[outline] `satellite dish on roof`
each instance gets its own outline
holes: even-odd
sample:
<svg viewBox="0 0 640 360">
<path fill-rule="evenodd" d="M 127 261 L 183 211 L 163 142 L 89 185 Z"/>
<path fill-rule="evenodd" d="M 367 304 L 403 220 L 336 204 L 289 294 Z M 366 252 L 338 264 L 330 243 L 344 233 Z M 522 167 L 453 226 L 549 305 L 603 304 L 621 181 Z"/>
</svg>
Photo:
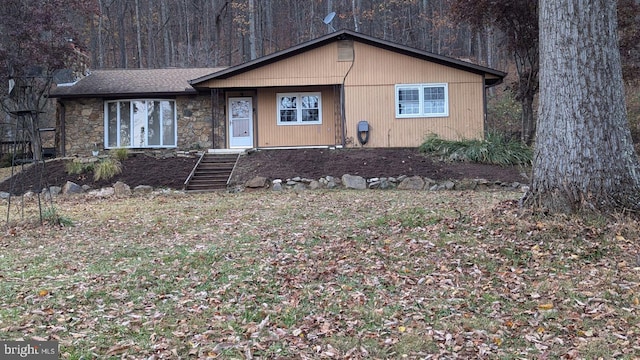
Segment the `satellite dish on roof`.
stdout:
<svg viewBox="0 0 640 360">
<path fill-rule="evenodd" d="M 327 15 L 326 16 L 323 20 L 323 22 L 327 25 L 329 25 L 333 20 L 336 14 L 336 12 L 332 12 Z"/>
<path fill-rule="evenodd" d="M 328 15 L 327 14 L 323 20 L 323 22 L 328 26 L 331 31 L 336 31 L 334 27 L 331 24 L 336 15 L 336 12 L 330 12 Z"/>
</svg>

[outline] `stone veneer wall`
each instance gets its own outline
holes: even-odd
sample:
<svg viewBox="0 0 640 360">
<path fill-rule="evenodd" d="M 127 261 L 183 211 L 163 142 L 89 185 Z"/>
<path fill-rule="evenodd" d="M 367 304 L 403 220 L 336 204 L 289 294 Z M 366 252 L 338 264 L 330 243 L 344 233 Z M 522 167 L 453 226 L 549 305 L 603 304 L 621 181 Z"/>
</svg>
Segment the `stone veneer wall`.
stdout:
<svg viewBox="0 0 640 360">
<path fill-rule="evenodd" d="M 90 156 L 95 143 L 101 151 L 104 145 L 104 99 L 83 98 L 81 99 L 67 100 L 63 102 L 65 106 L 65 128 L 66 132 L 65 149 L 67 156 Z M 213 144 L 212 115 L 210 96 L 201 95 L 197 96 L 181 96 L 176 98 L 178 126 L 178 149 L 185 150 L 210 148 Z"/>
<path fill-rule="evenodd" d="M 82 99 L 62 101 L 65 107 L 65 152 L 67 156 L 81 156 L 85 157 L 90 156 L 96 143 L 101 150 L 103 146 L 104 120 L 104 104 L 102 99 L 88 98 L 82 98 Z"/>
<path fill-rule="evenodd" d="M 183 150 L 200 149 L 207 149 L 213 146 L 212 114 L 211 99 L 209 95 L 188 96 L 176 97 L 176 103 L 178 119 L 178 148 Z"/>
</svg>

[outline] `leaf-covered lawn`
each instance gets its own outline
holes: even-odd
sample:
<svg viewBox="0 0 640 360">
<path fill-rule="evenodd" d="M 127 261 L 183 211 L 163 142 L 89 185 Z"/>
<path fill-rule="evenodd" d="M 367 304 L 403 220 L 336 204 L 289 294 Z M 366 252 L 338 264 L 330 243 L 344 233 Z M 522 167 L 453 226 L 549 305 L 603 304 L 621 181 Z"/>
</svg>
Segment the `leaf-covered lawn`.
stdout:
<svg viewBox="0 0 640 360">
<path fill-rule="evenodd" d="M 627 218 L 532 217 L 514 207 L 518 192 L 311 191 L 197 194 L 170 193 L 124 199 L 55 199 L 56 214 L 74 222 L 74 227 L 39 226 L 35 199 L 25 199 L 24 209 L 15 197 L 0 245 L 0 339 L 58 339 L 64 359 L 115 358 L 137 359 L 192 358 L 416 358 L 630 358 L 640 356 L 639 224 Z M 0 208 L 6 218 L 6 202 Z"/>
</svg>

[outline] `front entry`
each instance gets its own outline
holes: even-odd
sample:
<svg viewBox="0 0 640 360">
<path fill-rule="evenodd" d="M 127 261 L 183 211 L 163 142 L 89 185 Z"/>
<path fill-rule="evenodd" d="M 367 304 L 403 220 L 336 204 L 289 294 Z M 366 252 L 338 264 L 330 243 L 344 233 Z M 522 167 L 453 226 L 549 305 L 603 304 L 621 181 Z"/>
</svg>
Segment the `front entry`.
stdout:
<svg viewBox="0 0 640 360">
<path fill-rule="evenodd" d="M 252 97 L 234 97 L 229 99 L 229 131 L 230 137 L 229 144 L 230 148 L 249 148 L 253 147 L 253 120 Z"/>
</svg>

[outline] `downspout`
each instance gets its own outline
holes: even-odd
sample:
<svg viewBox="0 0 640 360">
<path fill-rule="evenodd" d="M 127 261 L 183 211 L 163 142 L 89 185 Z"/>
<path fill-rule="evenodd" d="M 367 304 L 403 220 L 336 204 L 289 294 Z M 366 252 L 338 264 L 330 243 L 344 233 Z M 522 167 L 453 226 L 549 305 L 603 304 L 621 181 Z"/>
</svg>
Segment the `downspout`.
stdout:
<svg viewBox="0 0 640 360">
<path fill-rule="evenodd" d="M 352 58 L 350 66 L 348 70 L 345 74 L 343 78 L 340 94 L 341 109 L 342 127 L 342 147 L 346 146 L 346 120 L 345 97 L 345 87 L 346 79 L 353 67 L 355 62 L 355 41 L 352 40 Z"/>
<path fill-rule="evenodd" d="M 483 133 L 485 139 L 487 135 L 487 91 L 489 87 L 486 84 L 485 74 L 482 75 L 483 96 Z"/>
</svg>

